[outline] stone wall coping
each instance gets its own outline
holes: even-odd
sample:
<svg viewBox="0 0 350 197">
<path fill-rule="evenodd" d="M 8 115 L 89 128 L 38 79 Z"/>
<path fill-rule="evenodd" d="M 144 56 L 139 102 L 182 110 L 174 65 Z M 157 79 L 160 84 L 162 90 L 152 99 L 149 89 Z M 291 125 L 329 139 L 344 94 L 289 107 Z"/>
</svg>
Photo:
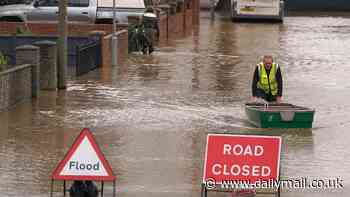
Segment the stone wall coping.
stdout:
<svg viewBox="0 0 350 197">
<path fill-rule="evenodd" d="M 119 27 L 128 27 L 129 25 L 129 23 L 117 23 L 116 26 Z"/>
<path fill-rule="evenodd" d="M 94 31 L 90 31 L 89 34 L 91 36 L 101 36 L 106 35 L 106 32 L 105 31 L 95 30 Z"/>
<path fill-rule="evenodd" d="M 168 4 L 162 4 L 155 7 L 160 8 L 164 8 L 169 9 L 172 7 Z"/>
<path fill-rule="evenodd" d="M 55 46 L 56 44 L 56 42 L 51 41 L 47 40 L 44 40 L 35 42 L 34 41 L 34 45 L 45 46 Z"/>
<path fill-rule="evenodd" d="M 33 65 L 28 64 L 24 64 L 24 65 L 15 66 L 15 67 L 8 69 L 7 69 L 4 71 L 0 72 L 0 76 L 8 75 L 9 74 L 13 72 L 16 72 L 20 70 L 25 69 L 32 66 Z"/>
<path fill-rule="evenodd" d="M 122 30 L 116 32 L 116 36 L 123 34 L 128 32 L 128 30 L 124 30 L 126 29 Z M 107 39 L 111 38 L 113 34 L 109 34 L 103 38 Z"/>
<path fill-rule="evenodd" d="M 39 50 L 39 47 L 32 45 L 24 45 L 16 47 L 16 50 Z"/>
</svg>

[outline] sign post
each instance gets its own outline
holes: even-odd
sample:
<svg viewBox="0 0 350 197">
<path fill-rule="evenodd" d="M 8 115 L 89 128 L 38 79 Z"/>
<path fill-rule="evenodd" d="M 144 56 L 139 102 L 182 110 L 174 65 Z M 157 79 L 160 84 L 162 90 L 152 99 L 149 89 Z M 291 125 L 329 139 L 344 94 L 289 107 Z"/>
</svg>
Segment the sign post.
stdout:
<svg viewBox="0 0 350 197">
<path fill-rule="evenodd" d="M 207 196 L 207 192 L 210 190 L 226 192 L 247 190 L 252 191 L 259 188 L 260 185 L 271 186 L 267 189 L 272 189 L 275 191 L 269 193 L 280 195 L 280 188 L 273 188 L 278 180 L 279 182 L 280 167 L 281 137 L 273 136 L 243 135 L 213 134 L 207 134 L 207 140 L 202 187 L 201 197 Z"/>
<path fill-rule="evenodd" d="M 58 165 L 53 172 L 51 176 L 52 181 L 51 186 L 50 196 L 54 195 L 53 194 L 53 188 L 54 180 L 59 180 L 63 181 L 63 193 L 65 197 L 66 191 L 66 181 L 87 181 L 85 180 L 94 181 L 101 181 L 101 196 L 103 196 L 103 192 L 104 182 L 107 181 L 113 182 L 113 196 L 115 196 L 115 182 L 116 178 L 113 174 L 112 168 L 111 167 L 97 144 L 93 135 L 89 129 L 83 129 L 63 159 Z"/>
</svg>

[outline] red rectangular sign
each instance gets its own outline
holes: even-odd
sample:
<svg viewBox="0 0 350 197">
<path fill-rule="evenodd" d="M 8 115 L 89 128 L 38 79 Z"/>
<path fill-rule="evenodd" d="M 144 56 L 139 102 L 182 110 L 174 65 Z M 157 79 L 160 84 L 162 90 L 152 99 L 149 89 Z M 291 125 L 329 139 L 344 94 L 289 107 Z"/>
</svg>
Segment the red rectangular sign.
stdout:
<svg viewBox="0 0 350 197">
<path fill-rule="evenodd" d="M 278 180 L 279 176 L 279 169 L 281 146 L 281 137 L 271 136 L 236 135 L 218 134 L 208 134 L 207 141 L 204 171 L 203 180 L 203 184 L 210 180 L 218 184 L 222 183 L 222 181 L 246 181 L 253 184 L 257 181 L 263 181 Z"/>
</svg>

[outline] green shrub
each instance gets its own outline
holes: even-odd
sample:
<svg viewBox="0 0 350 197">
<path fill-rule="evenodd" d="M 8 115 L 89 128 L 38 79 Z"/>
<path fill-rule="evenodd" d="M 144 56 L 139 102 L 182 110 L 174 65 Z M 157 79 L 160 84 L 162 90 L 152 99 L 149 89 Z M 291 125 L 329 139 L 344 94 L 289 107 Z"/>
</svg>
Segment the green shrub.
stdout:
<svg viewBox="0 0 350 197">
<path fill-rule="evenodd" d="M 5 55 L 1 52 L 0 53 L 0 71 L 4 71 L 6 68 L 8 64 L 8 60 Z"/>
<path fill-rule="evenodd" d="M 17 27 L 16 30 L 16 34 L 19 35 L 31 35 L 32 34 L 28 27 L 23 27 L 25 28 L 21 27 Z"/>
</svg>

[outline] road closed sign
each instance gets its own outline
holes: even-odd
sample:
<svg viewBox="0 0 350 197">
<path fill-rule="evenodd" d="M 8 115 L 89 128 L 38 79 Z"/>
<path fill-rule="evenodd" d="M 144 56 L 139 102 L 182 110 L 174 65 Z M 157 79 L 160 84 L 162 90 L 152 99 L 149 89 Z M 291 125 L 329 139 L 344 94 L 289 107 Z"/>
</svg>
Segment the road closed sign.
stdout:
<svg viewBox="0 0 350 197">
<path fill-rule="evenodd" d="M 89 129 L 84 129 L 77 138 L 71 148 L 66 155 L 53 172 L 52 177 L 55 180 L 86 180 L 107 181 L 111 181 L 115 180 L 115 176 L 114 176 L 111 168 L 97 144 L 92 134 Z"/>
<path fill-rule="evenodd" d="M 207 139 L 205 162 L 203 179 L 203 183 L 207 183 L 210 179 L 211 182 L 215 181 L 216 184 L 220 184 L 225 181 L 246 181 L 246 183 L 254 184 L 258 181 L 263 181 L 278 180 L 279 176 L 279 169 L 281 145 L 281 137 L 269 136 L 237 135 L 217 134 L 208 134 Z"/>
</svg>

